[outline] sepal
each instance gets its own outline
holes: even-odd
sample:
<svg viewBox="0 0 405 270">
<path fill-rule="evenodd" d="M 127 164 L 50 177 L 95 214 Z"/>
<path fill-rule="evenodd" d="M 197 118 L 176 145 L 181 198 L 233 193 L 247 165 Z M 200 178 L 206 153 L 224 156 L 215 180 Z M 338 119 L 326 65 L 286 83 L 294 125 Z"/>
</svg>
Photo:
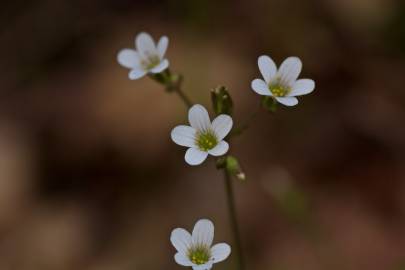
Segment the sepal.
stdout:
<svg viewBox="0 0 405 270">
<path fill-rule="evenodd" d="M 266 96 L 262 98 L 262 106 L 267 110 L 272 113 L 276 112 L 278 105 L 278 104 L 274 97 Z"/>
</svg>

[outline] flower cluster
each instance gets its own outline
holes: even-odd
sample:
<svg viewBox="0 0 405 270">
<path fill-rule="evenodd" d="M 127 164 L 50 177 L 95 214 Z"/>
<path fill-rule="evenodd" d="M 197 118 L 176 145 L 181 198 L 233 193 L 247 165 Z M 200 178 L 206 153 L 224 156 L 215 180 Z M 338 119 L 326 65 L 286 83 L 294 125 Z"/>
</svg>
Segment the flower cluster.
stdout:
<svg viewBox="0 0 405 270">
<path fill-rule="evenodd" d="M 185 161 L 190 165 L 198 165 L 204 162 L 209 155 L 217 157 L 217 168 L 225 170 L 225 180 L 227 184 L 227 190 L 230 213 L 234 218 L 236 214 L 232 202 L 233 198 L 230 186 L 230 176 L 244 181 L 245 176 L 237 159 L 227 154 L 229 147 L 229 137 L 235 134 L 240 134 L 244 127 L 231 133 L 233 126 L 233 120 L 231 116 L 233 109 L 233 102 L 225 87 L 217 87 L 211 94 L 214 111 L 217 117 L 211 122 L 207 109 L 201 105 L 192 103 L 180 88 L 182 80 L 182 75 L 172 74 L 169 70 L 169 61 L 164 57 L 170 40 L 165 36 L 161 37 L 157 45 L 149 34 L 142 32 L 136 36 L 135 45 L 136 49 L 123 49 L 118 53 L 117 60 L 123 66 L 130 69 L 129 78 L 135 80 L 147 75 L 165 86 L 169 92 L 176 92 L 189 108 L 188 115 L 189 125 L 178 125 L 171 132 L 171 139 L 177 144 L 188 148 L 185 154 Z M 272 111 L 278 103 L 288 106 L 294 106 L 298 104 L 297 97 L 311 93 L 315 87 L 314 81 L 310 79 L 298 79 L 302 69 L 302 61 L 297 57 L 289 57 L 283 61 L 279 68 L 269 56 L 263 55 L 258 58 L 258 66 L 263 79 L 254 79 L 251 83 L 251 88 L 259 95 L 263 96 L 262 103 L 264 107 Z M 202 219 L 197 222 L 191 234 L 182 228 L 173 229 L 170 240 L 177 251 L 174 258 L 178 264 L 191 267 L 195 270 L 208 270 L 212 268 L 213 264 L 224 260 L 231 254 L 231 247 L 225 243 L 220 243 L 212 246 L 214 234 L 214 226 L 210 220 Z M 239 248 L 235 249 L 240 253 L 240 246 L 237 235 L 237 227 L 234 223 L 233 227 L 234 237 Z M 239 265 L 241 270 L 243 264 L 240 258 Z M 235 223 L 236 217 L 230 221 Z"/>
</svg>

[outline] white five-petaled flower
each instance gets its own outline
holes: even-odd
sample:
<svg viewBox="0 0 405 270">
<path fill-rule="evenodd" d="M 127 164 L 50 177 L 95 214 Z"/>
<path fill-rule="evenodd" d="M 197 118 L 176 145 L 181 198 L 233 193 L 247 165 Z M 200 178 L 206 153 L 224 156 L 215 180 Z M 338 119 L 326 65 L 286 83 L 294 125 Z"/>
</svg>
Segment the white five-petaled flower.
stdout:
<svg viewBox="0 0 405 270">
<path fill-rule="evenodd" d="M 177 252 L 174 257 L 177 263 L 184 266 L 191 266 L 195 270 L 210 270 L 213 264 L 224 260 L 231 254 L 231 249 L 229 245 L 225 243 L 214 244 L 211 248 L 214 236 L 214 225 L 210 220 L 202 219 L 195 224 L 192 235 L 186 230 L 181 228 L 177 228 L 172 231 L 170 239 Z"/>
<path fill-rule="evenodd" d="M 260 95 L 269 96 L 273 97 L 280 103 L 287 106 L 293 106 L 299 103 L 296 97 L 310 93 L 314 90 L 315 84 L 313 80 L 309 79 L 297 79 L 302 69 L 302 61 L 297 57 L 289 57 L 283 61 L 278 70 L 273 60 L 269 56 L 263 55 L 258 58 L 258 63 L 259 69 L 264 79 L 256 79 L 252 81 L 251 86 L 254 91 Z"/>
<path fill-rule="evenodd" d="M 211 122 L 207 110 L 201 105 L 196 104 L 189 109 L 188 116 L 190 126 L 181 125 L 174 128 L 171 133 L 172 140 L 177 144 L 182 146 L 189 147 L 185 155 L 185 161 L 191 165 L 199 165 L 207 158 L 208 154 L 215 156 L 220 156 L 225 154 L 229 148 L 229 144 L 223 140 L 231 130 L 233 123 L 232 118 L 228 115 L 222 114 L 218 116 Z"/>
<path fill-rule="evenodd" d="M 169 64 L 168 60 L 164 58 L 168 46 L 169 40 L 166 36 L 161 37 L 156 47 L 154 40 L 148 33 L 142 32 L 136 36 L 135 42 L 136 50 L 130 49 L 122 49 L 118 54 L 117 59 L 120 64 L 125 67 L 130 69 L 129 76 L 130 80 L 134 80 L 142 77 L 148 73 L 156 74 L 161 72 L 168 68 Z"/>
</svg>

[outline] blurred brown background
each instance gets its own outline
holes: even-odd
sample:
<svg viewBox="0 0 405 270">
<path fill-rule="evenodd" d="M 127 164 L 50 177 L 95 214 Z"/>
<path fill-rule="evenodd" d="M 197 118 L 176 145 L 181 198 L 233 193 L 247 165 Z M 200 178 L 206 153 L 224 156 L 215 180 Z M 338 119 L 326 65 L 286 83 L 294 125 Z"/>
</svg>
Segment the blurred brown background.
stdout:
<svg viewBox="0 0 405 270">
<path fill-rule="evenodd" d="M 302 97 L 297 107 L 287 109 L 283 107 L 274 115 L 262 112 L 247 132 L 233 141 L 232 152 L 239 158 L 248 177 L 246 183 L 235 182 L 240 224 L 248 269 L 300 270 L 313 269 L 405 270 L 405 66 L 405 5 L 403 1 L 385 0 L 204 1 L 200 0 L 134 1 L 124 0 L 81 1 L 77 0 L 15 0 L 1 3 L 0 16 L 0 270 L 71 269 L 106 270 L 184 269 L 173 261 L 174 250 L 169 243 L 170 230 L 179 226 L 190 229 L 197 219 L 208 216 L 216 225 L 216 241 L 231 241 L 221 174 L 214 169 L 213 158 L 198 167 L 187 166 L 183 159 L 184 149 L 171 142 L 169 134 L 173 126 L 186 122 L 186 109 L 176 96 L 165 93 L 161 86 L 146 78 L 136 81 L 127 79 L 127 70 L 117 65 L 116 54 L 121 48 L 132 47 L 135 34 L 146 30 L 156 38 L 166 34 L 170 39 L 168 54 L 172 69 L 185 75 L 185 90 L 195 102 L 209 106 L 209 89 L 222 84 L 228 86 L 236 104 L 236 121 L 242 121 L 257 105 L 259 98 L 250 88 L 250 80 L 260 76 L 256 63 L 258 55 L 269 54 L 279 63 L 287 56 L 298 55 L 304 63 L 302 76 L 314 79 L 317 85 L 314 94 Z M 232 258 L 214 267 L 218 269 L 232 269 Z"/>
</svg>

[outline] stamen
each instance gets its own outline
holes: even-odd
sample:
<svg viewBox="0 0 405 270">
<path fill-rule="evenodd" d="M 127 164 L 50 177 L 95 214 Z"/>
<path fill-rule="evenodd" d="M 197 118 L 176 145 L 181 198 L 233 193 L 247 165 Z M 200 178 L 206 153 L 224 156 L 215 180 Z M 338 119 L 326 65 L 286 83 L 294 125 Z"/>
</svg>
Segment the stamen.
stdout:
<svg viewBox="0 0 405 270">
<path fill-rule="evenodd" d="M 147 57 L 141 61 L 142 66 L 147 70 L 149 70 L 153 68 L 159 64 L 160 62 L 160 57 L 157 55 L 152 54 L 148 53 L 147 52 Z"/>
<path fill-rule="evenodd" d="M 290 87 L 286 87 L 280 84 L 274 84 L 269 86 L 269 89 L 274 96 L 277 97 L 283 97 L 287 95 L 291 90 L 291 88 Z"/>
<path fill-rule="evenodd" d="M 194 247 L 188 251 L 188 256 L 191 261 L 192 262 L 198 265 L 204 264 L 209 261 L 209 260 L 211 256 L 209 248 L 208 249 L 205 245 Z"/>
<path fill-rule="evenodd" d="M 216 136 L 212 130 L 210 130 L 206 131 L 197 133 L 196 140 L 195 142 L 199 149 L 203 151 L 207 151 L 215 147 L 218 143 L 217 137 Z"/>
</svg>

